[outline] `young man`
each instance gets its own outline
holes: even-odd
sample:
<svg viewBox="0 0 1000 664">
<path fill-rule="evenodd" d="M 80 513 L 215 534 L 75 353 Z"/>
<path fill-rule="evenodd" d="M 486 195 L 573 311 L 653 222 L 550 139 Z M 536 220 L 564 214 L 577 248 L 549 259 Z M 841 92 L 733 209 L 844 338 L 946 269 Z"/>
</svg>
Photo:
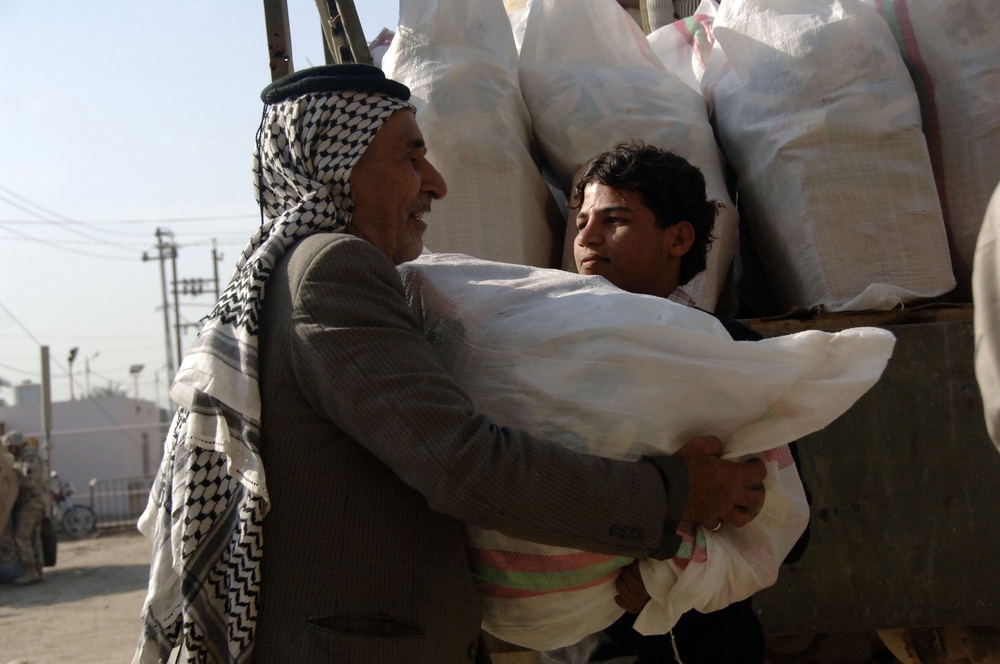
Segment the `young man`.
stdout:
<svg viewBox="0 0 1000 664">
<path fill-rule="evenodd" d="M 683 454 L 631 463 L 578 455 L 527 434 L 499 426 L 475 410 L 444 369 L 410 312 L 396 265 L 419 255 L 430 204 L 446 195 L 446 184 L 428 160 L 407 88 L 366 65 L 334 65 L 298 72 L 267 87 L 262 94 L 266 107 L 255 155 L 255 183 L 264 223 L 246 249 L 229 286 L 186 357 L 170 393 L 181 406 L 168 437 L 161 473 L 139 527 L 155 539 L 154 561 L 137 663 L 165 661 L 176 645 L 200 661 L 430 663 L 489 661 L 479 644 L 481 609 L 464 548 L 463 521 L 532 541 L 634 557 L 668 557 L 677 550 L 676 522 L 744 524 L 763 502 L 763 491 L 747 487 L 764 479 L 762 464 L 729 463 L 699 451 L 717 439 L 695 439 Z"/>
<path fill-rule="evenodd" d="M 636 142 L 622 145 L 595 157 L 577 172 L 569 204 L 577 211 L 577 235 L 573 249 L 579 274 L 601 276 L 625 291 L 670 299 L 690 306 L 694 303 L 680 288 L 705 268 L 716 211 L 715 203 L 707 199 L 705 181 L 700 171 L 683 158 L 667 150 Z M 674 662 L 675 648 L 684 664 L 764 663 L 764 643 L 761 627 L 748 599 L 707 615 L 693 610 L 682 617 L 669 635 L 643 636 L 632 629 L 635 613 L 627 613 L 610 628 L 570 647 L 544 655 L 543 661 L 580 663 L 612 661 L 617 664 Z M 628 580 L 632 590 L 620 605 L 637 613 L 648 598 L 637 574 L 623 574 L 622 581 Z M 731 335 L 740 341 L 761 338 L 740 322 L 721 320 Z"/>
</svg>

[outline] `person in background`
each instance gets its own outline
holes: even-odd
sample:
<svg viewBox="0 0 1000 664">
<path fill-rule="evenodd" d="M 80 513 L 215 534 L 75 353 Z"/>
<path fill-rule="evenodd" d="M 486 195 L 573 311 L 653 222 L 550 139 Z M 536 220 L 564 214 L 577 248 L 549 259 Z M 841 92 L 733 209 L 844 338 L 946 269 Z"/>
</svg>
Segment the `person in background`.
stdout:
<svg viewBox="0 0 1000 664">
<path fill-rule="evenodd" d="M 629 292 L 666 298 L 691 307 L 695 303 L 681 287 L 705 269 L 717 205 L 707 198 L 705 180 L 700 171 L 681 156 L 657 147 L 633 141 L 596 156 L 578 170 L 571 190 L 570 205 L 576 212 L 577 235 L 573 249 L 578 273 L 604 277 L 614 285 Z M 675 651 L 684 664 L 764 663 L 764 635 L 749 598 L 707 615 L 693 610 L 683 615 L 670 634 L 642 636 L 631 627 L 648 598 L 634 563 L 620 581 L 631 586 L 631 593 L 622 592 L 622 606 L 630 611 L 609 628 L 569 647 L 543 654 L 543 662 L 575 664 L 602 662 L 621 664 L 674 662 Z M 757 340 L 762 337 L 739 321 L 719 319 L 735 340 Z"/>
<path fill-rule="evenodd" d="M 19 492 L 19 479 L 15 467 L 15 458 L 2 443 L 2 438 L 0 438 L 0 532 L 6 529 L 10 521 L 10 517 Z"/>
<path fill-rule="evenodd" d="M 648 34 L 668 24 L 694 15 L 702 0 L 647 0 L 644 4 L 638 0 L 617 0 L 619 5 L 625 9 L 630 15 Z M 508 0 L 508 6 L 512 0 Z"/>
<path fill-rule="evenodd" d="M 25 585 L 43 582 L 44 554 L 41 533 L 42 524 L 47 507 L 46 495 L 47 485 L 42 461 L 35 448 L 29 444 L 20 431 L 10 431 L 3 436 L 2 441 L 3 448 L 14 458 L 14 468 L 18 476 L 19 486 L 13 512 L 15 519 L 15 544 L 19 558 L 24 568 L 24 574 L 14 581 L 14 585 Z"/>
<path fill-rule="evenodd" d="M 480 642 L 481 607 L 464 546 L 464 522 L 532 541 L 637 558 L 673 556 L 679 545 L 678 521 L 743 526 L 763 503 L 764 464 L 727 462 L 700 450 L 718 439 L 698 437 L 682 454 L 627 463 L 583 455 L 501 425 L 478 413 L 446 372 L 412 315 L 396 265 L 419 256 L 430 205 L 447 194 L 446 182 L 428 160 L 407 88 L 371 66 L 354 64 L 309 68 L 273 83 L 261 93 L 265 106 L 254 161 L 255 186 L 263 222 L 245 250 L 229 285 L 185 358 L 169 394 L 180 406 L 167 437 L 163 463 L 139 528 L 154 539 L 154 557 L 136 664 L 167 661 L 175 647 L 196 661 L 431 663 L 490 661 Z"/>
<path fill-rule="evenodd" d="M 997 239 L 1000 234 L 1000 185 L 998 185 L 989 202 L 977 241 L 973 262 L 972 281 L 974 312 L 975 360 L 975 371 L 982 398 L 987 431 L 994 445 L 1000 450 L 1000 244 Z"/>
</svg>

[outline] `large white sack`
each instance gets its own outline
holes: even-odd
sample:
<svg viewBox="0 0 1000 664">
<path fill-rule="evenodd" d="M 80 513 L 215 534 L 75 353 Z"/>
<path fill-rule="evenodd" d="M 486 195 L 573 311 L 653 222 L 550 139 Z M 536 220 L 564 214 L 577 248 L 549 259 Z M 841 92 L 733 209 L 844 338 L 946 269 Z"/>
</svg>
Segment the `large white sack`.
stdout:
<svg viewBox="0 0 1000 664">
<path fill-rule="evenodd" d="M 954 288 L 945 228 L 921 125 L 917 96 L 886 22 L 871 8 L 857 0 L 736 0 L 723 3 L 713 25 L 716 42 L 702 83 L 706 98 L 712 103 L 720 144 L 737 174 L 742 213 L 753 232 L 754 244 L 774 295 L 783 308 L 823 306 L 831 310 L 891 309 L 901 303 L 939 296 Z"/>
<path fill-rule="evenodd" d="M 428 147 L 428 158 L 442 174 L 448 186 L 448 196 L 434 203 L 424 240 L 430 251 L 465 253 L 485 259 L 541 266 L 556 266 L 563 244 L 562 220 L 528 148 L 531 143 L 530 119 L 520 93 L 517 69 L 517 56 L 510 24 L 502 3 L 459 0 L 401 0 L 400 23 L 388 52 L 382 59 L 386 75 L 410 87 L 418 121 Z"/>
<path fill-rule="evenodd" d="M 703 0 L 692 15 L 664 25 L 649 34 L 647 38 L 653 51 L 666 69 L 677 76 L 690 87 L 701 94 L 701 81 L 714 41 L 712 30 L 712 23 L 719 7 L 713 0 Z"/>
<path fill-rule="evenodd" d="M 711 315 L 661 298 L 626 293 L 599 277 L 481 261 L 464 256 L 435 254 L 399 267 L 411 305 L 444 363 L 479 409 L 502 423 L 560 441 L 572 449 L 612 458 L 631 459 L 673 452 L 696 435 L 716 435 L 724 441 L 727 459 L 757 454 L 768 464 L 765 506 L 757 519 L 743 529 L 726 528 L 714 533 L 682 528 L 685 544 L 674 560 L 643 562 L 642 573 L 653 598 L 635 624 L 643 633 L 665 633 L 687 609 L 712 610 L 747 597 L 775 581 L 780 563 L 806 526 L 808 511 L 802 487 L 785 444 L 821 428 L 847 410 L 880 376 L 895 341 L 884 329 L 860 328 L 834 334 L 814 331 L 755 342 L 735 342 Z M 631 560 L 524 542 L 491 531 L 469 528 L 470 556 L 484 602 L 484 629 L 504 640 L 540 651 L 560 647 L 607 627 L 623 613 L 614 602 L 614 577 Z"/>
<path fill-rule="evenodd" d="M 998 184 L 988 206 L 977 241 L 972 278 L 972 285 L 974 308 L 975 362 L 975 372 L 982 399 L 987 432 L 996 447 L 1000 450 L 1000 184 Z"/>
<path fill-rule="evenodd" d="M 618 144 L 636 139 L 677 152 L 700 169 L 705 177 L 708 196 L 722 203 L 715 224 L 714 241 L 707 258 L 707 269 L 684 288 L 702 309 L 714 310 L 736 251 L 738 215 L 727 191 L 721 157 L 701 95 L 665 69 L 652 51 L 645 36 L 630 15 L 613 0 L 531 0 L 520 55 L 520 80 L 524 99 L 530 112 L 536 137 L 560 187 L 568 193 L 573 175 L 584 162 Z M 575 216 L 571 214 L 566 233 L 567 243 L 576 237 Z M 564 251 L 564 268 L 574 270 L 571 251 Z"/>
<path fill-rule="evenodd" d="M 915 83 L 922 106 L 924 127 L 952 249 L 953 267 L 963 301 L 967 301 L 977 235 L 994 186 L 1000 179 L 1000 10 L 996 0 L 865 0 L 882 14 L 892 30 Z"/>
</svg>

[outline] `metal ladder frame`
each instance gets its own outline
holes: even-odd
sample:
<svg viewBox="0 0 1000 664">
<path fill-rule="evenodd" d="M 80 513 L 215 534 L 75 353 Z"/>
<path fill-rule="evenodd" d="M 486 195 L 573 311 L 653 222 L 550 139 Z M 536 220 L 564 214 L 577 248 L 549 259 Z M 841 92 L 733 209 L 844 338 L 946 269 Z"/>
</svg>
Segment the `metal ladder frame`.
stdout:
<svg viewBox="0 0 1000 664">
<path fill-rule="evenodd" d="M 350 63 L 374 64 L 353 0 L 316 0 L 324 44 L 327 64 Z M 291 34 L 288 19 L 287 0 L 263 0 L 269 59 L 272 81 L 279 79 L 295 71 L 292 56 Z"/>
</svg>

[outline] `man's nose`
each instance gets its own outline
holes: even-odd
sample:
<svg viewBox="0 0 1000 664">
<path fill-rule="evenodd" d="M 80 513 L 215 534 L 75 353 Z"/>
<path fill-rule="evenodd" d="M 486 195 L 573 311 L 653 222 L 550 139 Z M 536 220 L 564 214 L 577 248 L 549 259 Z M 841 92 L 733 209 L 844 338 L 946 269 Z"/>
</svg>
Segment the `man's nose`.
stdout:
<svg viewBox="0 0 1000 664">
<path fill-rule="evenodd" d="M 578 221 L 577 232 L 577 242 L 582 246 L 587 246 L 599 243 L 601 236 L 597 231 L 597 224 L 591 220 L 587 220 L 581 227 Z"/>
<path fill-rule="evenodd" d="M 447 186 L 443 177 L 439 171 L 428 160 L 424 160 L 424 167 L 422 175 L 422 191 L 429 192 L 433 199 L 441 199 L 445 197 L 447 193 Z"/>
</svg>

